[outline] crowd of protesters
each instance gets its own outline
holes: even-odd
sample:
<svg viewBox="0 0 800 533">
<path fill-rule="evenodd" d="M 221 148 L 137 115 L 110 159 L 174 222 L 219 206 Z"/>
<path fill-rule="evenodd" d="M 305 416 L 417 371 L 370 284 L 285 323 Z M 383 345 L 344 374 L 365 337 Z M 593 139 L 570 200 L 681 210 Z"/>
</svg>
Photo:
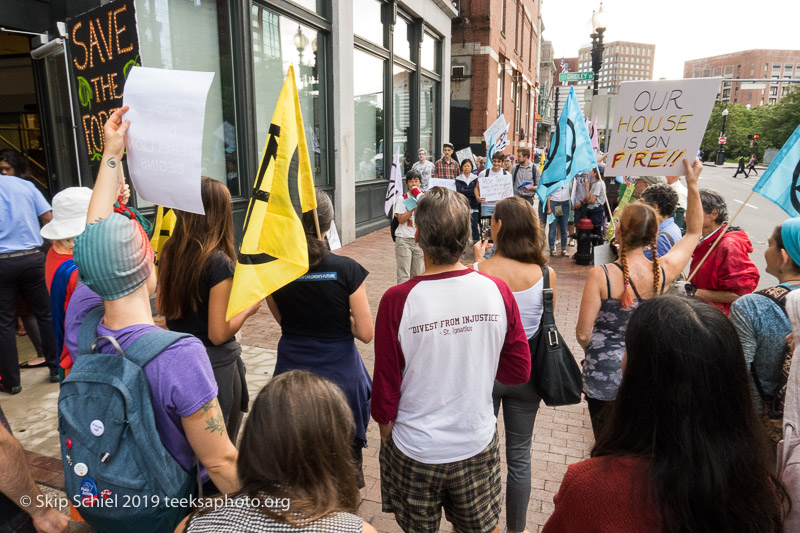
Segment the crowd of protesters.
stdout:
<svg viewBox="0 0 800 533">
<path fill-rule="evenodd" d="M 589 219 L 596 235 L 603 236 L 612 214 L 601 168 L 591 169 L 535 207 L 541 162 L 521 148 L 515 158 L 496 151 L 488 163 L 453 160 L 453 145 L 443 145 L 443 157 L 432 164 L 424 149 L 405 179 L 409 192 L 394 204 L 397 284 L 382 295 L 374 324 L 365 283 L 370 272 L 351 258 L 331 253 L 325 238 L 334 216 L 331 198 L 318 191 L 316 212 L 302 214 L 309 262 L 309 272 L 271 294 L 265 301 L 281 332 L 274 378 L 250 402 L 237 332 L 262 305 L 259 301 L 228 320 L 226 313 L 236 263 L 230 193 L 221 182 L 202 177 L 201 190 L 205 216 L 177 211 L 175 228 L 156 264 L 141 216 L 126 206 L 130 191 L 118 178 L 128 125 L 123 108 L 112 114 L 104 129 L 105 147 L 93 190 L 72 187 L 49 201 L 13 167 L 0 177 L 0 214 L 14 225 L 0 225 L 0 341 L 7 344 L 0 361 L 0 387 L 11 395 L 21 393 L 15 338 L 18 293 L 27 297 L 41 337 L 44 362 L 66 392 L 89 358 L 117 354 L 138 362 L 147 397 L 144 427 L 131 428 L 132 442 L 151 429 L 166 470 L 177 466 L 186 479 L 169 497 L 220 493 L 231 497 L 215 507 L 145 514 L 145 530 L 373 532 L 373 526 L 357 516 L 364 480 L 362 460 L 370 417 L 379 425 L 381 501 L 405 532 L 437 531 L 443 515 L 461 533 L 498 531 L 503 493 L 498 415 L 503 410 L 507 472 L 505 488 L 506 529 L 512 533 L 526 532 L 531 488 L 531 445 L 541 400 L 533 385 L 532 362 L 543 317 L 544 289 L 557 289 L 557 269 L 547 264 L 547 253 L 567 255 L 569 220 Z M 798 513 L 798 483 L 774 464 L 788 453 L 777 446 L 785 421 L 800 419 L 796 368 L 791 368 L 800 304 L 791 292 L 800 285 L 800 220 L 792 219 L 773 229 L 766 254 L 767 271 L 779 284 L 754 293 L 760 274 L 748 256 L 754 251 L 745 231 L 729 225 L 727 207 L 720 193 L 697 187 L 703 164 L 683 161 L 685 187 L 677 177 L 637 179 L 633 202 L 622 207 L 614 231 L 617 261 L 588 270 L 574 336 L 583 350 L 583 388 L 595 441 L 589 458 L 567 468 L 544 531 L 686 531 L 788 532 Z M 11 531 L 65 531 L 69 519 L 47 505 L 17 506 L 26 497 L 41 501 L 22 451 L 0 410 L 0 516 Z M 72 433 L 75 412 L 58 412 L 66 481 L 77 478 L 82 498 L 107 497 L 94 470 L 124 460 L 121 487 L 146 486 L 150 477 L 137 478 L 143 460 L 126 445 L 86 465 L 76 454 L 92 437 Z M 131 531 L 140 524 L 99 510 L 87 511 L 86 519 L 99 530 Z M 481 195 L 480 177 L 510 178 L 515 196 L 494 202 Z M 91 435 L 125 438 L 130 420 L 91 420 Z M 353 340 L 369 343 L 374 339 L 375 365 L 371 376 Z M 154 324 L 151 297 L 155 294 L 155 310 L 165 318 L 169 334 Z M 453 180 L 453 187 L 430 186 L 430 179 Z M 682 278 L 689 264 L 693 283 Z M 45 256 L 43 236 L 52 244 Z"/>
</svg>

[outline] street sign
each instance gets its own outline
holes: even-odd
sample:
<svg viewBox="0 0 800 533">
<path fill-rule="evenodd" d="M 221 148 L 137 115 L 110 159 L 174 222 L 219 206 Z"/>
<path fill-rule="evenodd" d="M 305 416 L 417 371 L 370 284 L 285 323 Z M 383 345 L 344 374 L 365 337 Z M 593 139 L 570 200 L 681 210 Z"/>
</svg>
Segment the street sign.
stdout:
<svg viewBox="0 0 800 533">
<path fill-rule="evenodd" d="M 722 144 L 720 145 L 726 144 L 726 137 L 722 136 L 719 139 L 719 144 Z"/>
<path fill-rule="evenodd" d="M 594 73 L 591 71 L 584 72 L 567 72 L 559 74 L 559 81 L 563 82 L 580 81 L 592 81 L 594 78 Z"/>
</svg>

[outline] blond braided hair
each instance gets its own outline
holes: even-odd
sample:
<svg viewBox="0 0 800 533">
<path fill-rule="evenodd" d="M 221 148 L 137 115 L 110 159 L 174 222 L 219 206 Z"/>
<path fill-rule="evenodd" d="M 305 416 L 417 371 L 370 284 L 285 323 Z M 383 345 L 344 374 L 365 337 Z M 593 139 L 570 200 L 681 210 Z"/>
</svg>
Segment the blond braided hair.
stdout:
<svg viewBox="0 0 800 533">
<path fill-rule="evenodd" d="M 651 243 L 653 262 L 652 260 L 653 270 L 653 285 L 654 295 L 657 296 L 659 295 L 661 271 L 659 263 L 658 255 L 657 250 L 657 245 L 658 233 L 653 238 L 652 245 Z"/>
</svg>

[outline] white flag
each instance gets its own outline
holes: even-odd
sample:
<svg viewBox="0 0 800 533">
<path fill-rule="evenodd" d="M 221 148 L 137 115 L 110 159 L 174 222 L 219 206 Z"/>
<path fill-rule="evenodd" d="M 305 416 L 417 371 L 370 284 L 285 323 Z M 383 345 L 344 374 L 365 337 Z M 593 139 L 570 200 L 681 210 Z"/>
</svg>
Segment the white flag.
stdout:
<svg viewBox="0 0 800 533">
<path fill-rule="evenodd" d="M 386 193 L 384 211 L 388 217 L 397 197 L 403 193 L 402 177 L 400 167 L 400 159 L 399 146 L 398 146 L 392 162 L 389 184 Z"/>
</svg>

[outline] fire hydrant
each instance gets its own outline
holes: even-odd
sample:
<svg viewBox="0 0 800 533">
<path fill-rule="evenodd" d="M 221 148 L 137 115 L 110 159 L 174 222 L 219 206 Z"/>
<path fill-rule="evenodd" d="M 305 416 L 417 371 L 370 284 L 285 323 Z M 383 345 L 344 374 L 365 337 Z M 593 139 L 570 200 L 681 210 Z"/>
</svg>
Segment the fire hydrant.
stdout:
<svg viewBox="0 0 800 533">
<path fill-rule="evenodd" d="M 594 226 L 589 218 L 583 218 L 578 223 L 576 227 L 577 231 L 569 237 L 577 241 L 577 251 L 574 256 L 576 263 L 580 265 L 590 265 L 593 261 L 593 247 L 603 243 L 603 237 L 594 233 Z"/>
</svg>

